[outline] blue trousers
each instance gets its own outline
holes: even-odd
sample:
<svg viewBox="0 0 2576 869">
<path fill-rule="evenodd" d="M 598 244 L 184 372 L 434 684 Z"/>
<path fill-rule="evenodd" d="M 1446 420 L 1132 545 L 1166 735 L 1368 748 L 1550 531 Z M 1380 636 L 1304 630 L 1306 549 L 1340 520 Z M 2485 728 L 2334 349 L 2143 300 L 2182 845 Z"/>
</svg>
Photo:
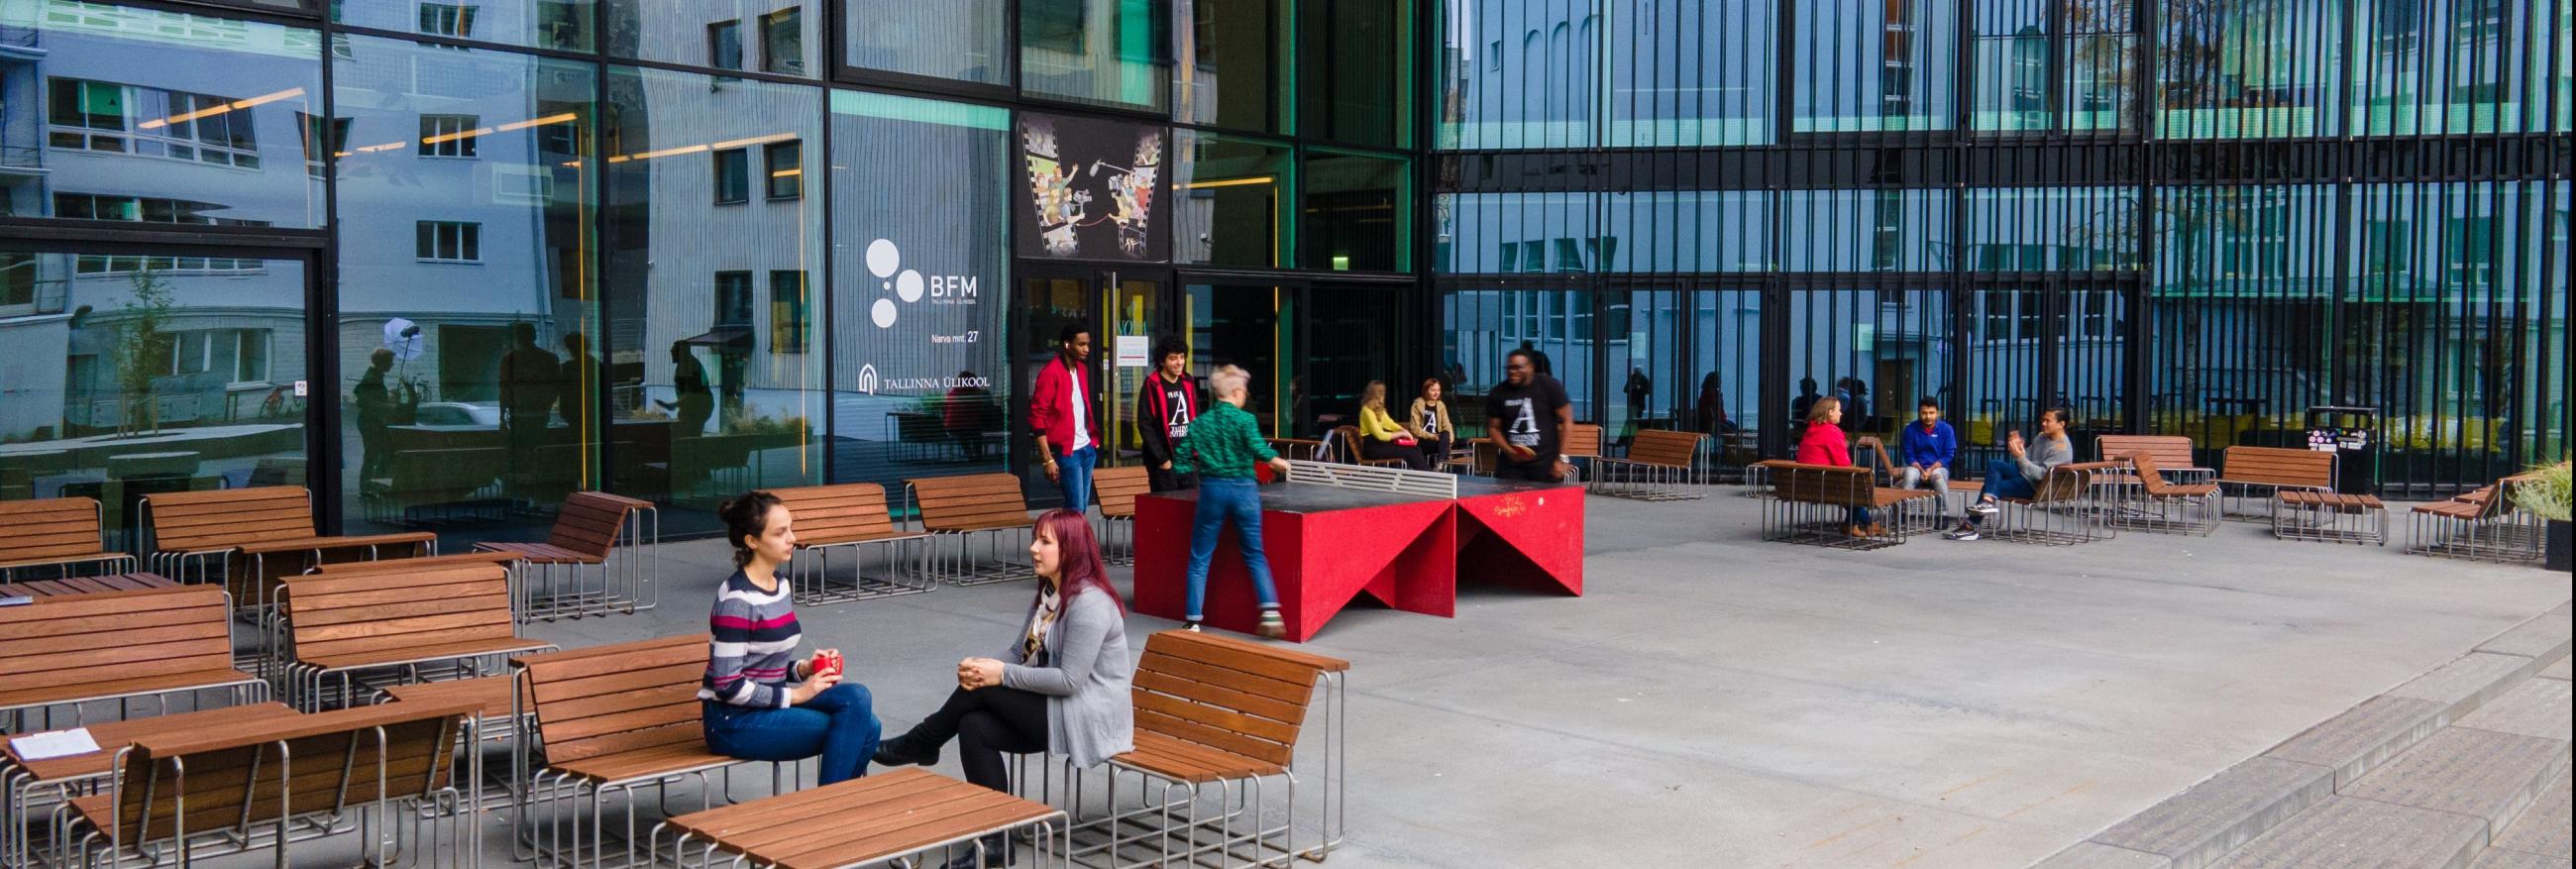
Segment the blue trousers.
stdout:
<svg viewBox="0 0 2576 869">
<path fill-rule="evenodd" d="M 1263 547 L 1261 509 L 1258 485 L 1254 479 L 1203 477 L 1199 481 L 1187 578 L 1186 621 L 1202 621 L 1207 575 L 1221 531 L 1230 519 L 1236 527 L 1241 553 L 1263 609 L 1278 609 L 1278 597 Z"/>
<path fill-rule="evenodd" d="M 803 705 L 782 709 L 756 709 L 715 702 L 704 702 L 703 717 L 706 744 L 711 752 L 745 760 L 790 761 L 819 755 L 818 780 L 823 786 L 863 776 L 879 742 L 882 726 L 873 712 L 871 697 L 865 686 L 845 681 L 814 696 Z"/>
<path fill-rule="evenodd" d="M 2028 498 L 2036 494 L 2034 485 L 2020 474 L 2017 468 L 2004 468 L 1988 474 L 1981 489 L 1980 500 L 1987 498 Z M 1980 522 L 1981 514 L 1970 510 L 1964 518 L 1972 528 Z"/>
<path fill-rule="evenodd" d="M 1058 458 L 1058 485 L 1064 501 L 1063 508 L 1079 512 L 1086 511 L 1091 504 L 1093 475 L 1098 453 L 1096 446 L 1086 446 Z"/>
</svg>

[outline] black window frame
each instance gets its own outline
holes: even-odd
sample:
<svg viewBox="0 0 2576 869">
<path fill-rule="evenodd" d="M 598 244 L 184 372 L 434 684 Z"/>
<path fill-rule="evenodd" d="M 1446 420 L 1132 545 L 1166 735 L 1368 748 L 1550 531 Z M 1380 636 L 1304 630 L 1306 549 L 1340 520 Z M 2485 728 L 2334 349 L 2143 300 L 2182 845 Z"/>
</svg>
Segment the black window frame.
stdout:
<svg viewBox="0 0 2576 869">
<path fill-rule="evenodd" d="M 717 205 L 746 204 L 750 200 L 749 150 L 746 146 L 714 150 L 710 152 L 713 203 Z"/>
</svg>

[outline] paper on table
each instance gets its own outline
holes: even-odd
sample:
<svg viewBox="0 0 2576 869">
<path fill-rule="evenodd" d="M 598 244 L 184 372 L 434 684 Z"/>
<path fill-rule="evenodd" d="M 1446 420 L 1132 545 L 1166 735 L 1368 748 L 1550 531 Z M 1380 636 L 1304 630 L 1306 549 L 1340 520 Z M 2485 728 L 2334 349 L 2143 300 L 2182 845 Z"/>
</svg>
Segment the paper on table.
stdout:
<svg viewBox="0 0 2576 869">
<path fill-rule="evenodd" d="M 10 744 L 22 759 L 32 761 L 95 752 L 101 750 L 85 727 L 66 730 L 44 732 L 13 738 Z"/>
</svg>

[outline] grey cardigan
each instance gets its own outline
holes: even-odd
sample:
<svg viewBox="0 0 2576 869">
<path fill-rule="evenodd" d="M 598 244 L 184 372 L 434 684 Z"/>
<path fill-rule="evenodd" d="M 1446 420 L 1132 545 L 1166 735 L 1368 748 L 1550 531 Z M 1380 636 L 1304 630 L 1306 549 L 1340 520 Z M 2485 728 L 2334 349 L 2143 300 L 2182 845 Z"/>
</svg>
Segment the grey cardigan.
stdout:
<svg viewBox="0 0 2576 869">
<path fill-rule="evenodd" d="M 1096 589 L 1072 596 L 1044 640 L 1051 667 L 1028 667 L 1019 642 L 1013 642 L 1001 659 L 1007 663 L 1001 681 L 1004 686 L 1048 695 L 1048 752 L 1070 757 L 1078 766 L 1089 767 L 1133 749 L 1133 718 L 1130 682 L 1132 672 L 1122 615 L 1117 604 Z"/>
<path fill-rule="evenodd" d="M 2055 467 L 2071 461 L 2072 455 L 2070 439 L 2063 437 L 2052 439 L 2043 436 L 2031 441 L 2025 446 L 2024 455 L 2017 459 L 2018 469 L 2023 478 L 2035 486 L 2039 485 Z"/>
</svg>

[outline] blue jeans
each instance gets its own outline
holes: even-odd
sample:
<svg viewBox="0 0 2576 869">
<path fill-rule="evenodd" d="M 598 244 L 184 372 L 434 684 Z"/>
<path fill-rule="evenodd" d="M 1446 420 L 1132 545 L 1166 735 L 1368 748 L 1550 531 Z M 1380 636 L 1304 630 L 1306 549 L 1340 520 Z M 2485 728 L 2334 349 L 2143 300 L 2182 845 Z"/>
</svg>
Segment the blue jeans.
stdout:
<svg viewBox="0 0 2576 869">
<path fill-rule="evenodd" d="M 1278 597 L 1263 547 L 1261 509 L 1258 485 L 1254 479 L 1203 477 L 1199 480 L 1188 570 L 1186 621 L 1201 622 L 1208 571 L 1221 531 L 1230 518 L 1236 526 L 1241 553 L 1264 610 L 1278 609 Z"/>
<path fill-rule="evenodd" d="M 1990 498 L 2029 498 L 2035 494 L 2035 486 L 2020 474 L 2017 468 L 2009 468 L 1990 473 L 1984 481 L 1979 500 Z M 1964 520 L 1972 527 L 1979 523 L 1981 514 L 1969 510 Z"/>
<path fill-rule="evenodd" d="M 879 742 L 882 725 L 873 713 L 871 697 L 865 686 L 845 681 L 814 696 L 804 704 L 784 709 L 756 709 L 715 702 L 703 703 L 705 742 L 712 753 L 748 760 L 790 761 L 819 755 L 818 780 L 823 786 L 863 776 Z"/>
<path fill-rule="evenodd" d="M 1098 453 L 1096 446 L 1086 446 L 1059 457 L 1058 464 L 1059 469 L 1058 484 L 1064 503 L 1064 508 L 1078 512 L 1086 511 L 1090 505 L 1092 496 L 1092 479 Z"/>
</svg>

